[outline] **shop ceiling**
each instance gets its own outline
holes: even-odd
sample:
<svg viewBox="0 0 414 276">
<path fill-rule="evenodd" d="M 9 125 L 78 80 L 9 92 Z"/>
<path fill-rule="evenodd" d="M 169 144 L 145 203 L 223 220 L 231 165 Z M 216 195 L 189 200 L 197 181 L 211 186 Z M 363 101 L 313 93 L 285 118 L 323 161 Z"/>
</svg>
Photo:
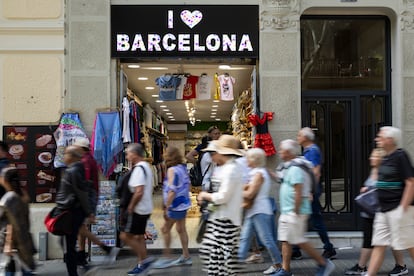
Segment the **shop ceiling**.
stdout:
<svg viewBox="0 0 414 276">
<path fill-rule="evenodd" d="M 229 121 L 234 104 L 240 93 L 251 87 L 251 74 L 254 68 L 254 65 L 243 63 L 233 64 L 230 62 L 222 62 L 218 61 L 214 62 L 209 61 L 204 62 L 199 60 L 198 62 L 179 62 L 175 63 L 161 62 L 130 62 L 120 63 L 128 78 L 128 88 L 133 92 L 141 99 L 143 103 L 147 103 L 169 123 L 187 123 L 189 120 L 184 100 L 170 101 L 160 102 L 157 97 L 159 92 L 155 79 L 165 74 L 183 73 L 198 76 L 205 74 L 212 77 L 216 73 L 220 75 L 226 73 L 235 78 L 234 91 L 234 101 L 213 101 L 214 84 L 212 90 L 212 96 L 211 100 L 191 100 L 189 104 L 195 106 L 196 111 L 195 113 L 196 123 L 202 121 Z M 219 65 L 230 65 L 225 69 L 220 69 Z"/>
</svg>

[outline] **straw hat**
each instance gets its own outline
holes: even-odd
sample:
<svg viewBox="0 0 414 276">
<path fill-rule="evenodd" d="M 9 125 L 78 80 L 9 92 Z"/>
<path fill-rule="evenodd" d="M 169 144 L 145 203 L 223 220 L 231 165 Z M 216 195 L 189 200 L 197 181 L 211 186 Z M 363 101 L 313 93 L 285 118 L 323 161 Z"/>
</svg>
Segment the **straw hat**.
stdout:
<svg viewBox="0 0 414 276">
<path fill-rule="evenodd" d="M 90 145 L 89 140 L 88 138 L 80 137 L 78 137 L 73 144 L 75 146 L 81 147 L 84 148 L 89 148 Z"/>
<path fill-rule="evenodd" d="M 218 140 L 214 140 L 209 143 L 208 147 L 203 150 L 203 151 L 212 152 L 216 152 L 220 154 L 227 155 L 231 155 L 244 156 L 243 152 L 239 149 L 240 147 L 240 143 L 238 139 L 231 135 L 221 135 L 219 139 Z"/>
</svg>

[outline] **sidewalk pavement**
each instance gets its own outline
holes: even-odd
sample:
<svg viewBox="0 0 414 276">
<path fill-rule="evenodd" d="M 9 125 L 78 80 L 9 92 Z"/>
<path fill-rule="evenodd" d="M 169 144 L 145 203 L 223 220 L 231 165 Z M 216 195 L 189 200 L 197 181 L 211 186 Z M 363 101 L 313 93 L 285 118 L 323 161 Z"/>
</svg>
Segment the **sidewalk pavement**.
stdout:
<svg viewBox="0 0 414 276">
<path fill-rule="evenodd" d="M 115 264 L 111 266 L 101 266 L 95 263 L 97 270 L 89 273 L 86 275 L 113 276 L 118 276 L 127 275 L 127 271 L 131 270 L 136 265 L 136 258 L 130 254 L 127 250 L 122 250 Z M 197 276 L 208 275 L 202 271 L 202 266 L 196 250 L 192 248 L 191 253 L 193 262 L 192 266 L 175 267 L 164 269 L 154 269 L 150 271 L 148 275 L 184 275 L 188 276 L 195 275 Z M 336 266 L 335 271 L 330 275 L 344 275 L 345 270 L 355 265 L 359 256 L 359 248 L 340 248 L 336 250 L 338 255 L 333 260 Z M 48 276 L 65 276 L 66 272 L 65 265 L 62 260 L 50 260 L 48 261 L 40 262 L 37 271 L 37 275 Z M 310 276 L 315 275 L 316 265 L 312 259 L 311 259 L 302 252 L 304 258 L 301 260 L 292 260 L 291 264 L 292 272 L 295 276 Z M 262 272 L 268 268 L 271 263 L 266 251 L 262 253 L 265 258 L 265 263 L 259 264 L 247 264 L 246 271 L 243 275 L 255 276 L 263 275 Z M 388 273 L 395 265 L 391 250 L 387 250 L 386 257 L 378 275 L 388 275 Z M 414 264 L 409 256 L 408 252 L 404 252 L 405 261 L 409 271 L 408 275 L 414 275 Z M 149 251 L 149 255 L 159 258 L 161 255 L 158 249 L 153 251 Z M 79 268 L 79 275 L 85 275 L 83 269 Z M 179 252 L 174 249 L 175 256 L 179 258 Z"/>
</svg>

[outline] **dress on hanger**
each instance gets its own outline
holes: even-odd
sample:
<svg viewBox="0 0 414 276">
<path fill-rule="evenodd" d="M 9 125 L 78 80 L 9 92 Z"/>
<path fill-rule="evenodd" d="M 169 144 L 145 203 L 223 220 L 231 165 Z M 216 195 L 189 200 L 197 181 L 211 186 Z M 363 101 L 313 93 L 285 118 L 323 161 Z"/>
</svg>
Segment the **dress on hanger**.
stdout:
<svg viewBox="0 0 414 276">
<path fill-rule="evenodd" d="M 261 148 L 265 151 L 266 155 L 267 156 L 271 156 L 275 154 L 276 154 L 276 150 L 274 146 L 272 138 L 269 132 L 268 131 L 268 125 L 267 121 L 269 121 L 273 119 L 273 112 L 265 112 L 262 118 L 261 118 L 256 114 L 252 114 L 248 116 L 249 120 L 256 128 L 256 132 L 254 144 L 254 147 Z"/>
</svg>

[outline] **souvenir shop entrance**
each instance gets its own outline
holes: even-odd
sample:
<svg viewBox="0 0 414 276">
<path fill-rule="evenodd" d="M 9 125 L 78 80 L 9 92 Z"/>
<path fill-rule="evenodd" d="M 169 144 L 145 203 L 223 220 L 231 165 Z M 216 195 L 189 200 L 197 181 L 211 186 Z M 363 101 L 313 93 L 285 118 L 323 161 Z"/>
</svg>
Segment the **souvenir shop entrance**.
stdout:
<svg viewBox="0 0 414 276">
<path fill-rule="evenodd" d="M 210 126 L 217 125 L 222 132 L 229 132 L 245 142 L 246 146 L 251 144 L 251 126 L 248 122 L 247 116 L 255 111 L 257 90 L 256 71 L 258 59 L 259 9 L 256 5 L 210 6 L 149 6 L 111 5 L 112 58 L 116 59 L 119 73 L 119 91 L 118 96 L 120 109 L 133 112 L 130 142 L 140 142 L 144 144 L 156 174 L 154 181 L 155 194 L 154 199 L 155 207 L 152 218 L 157 228 L 161 227 L 163 219 L 161 193 L 156 191 L 162 186 L 163 173 L 162 162 L 162 153 L 167 144 L 176 146 L 182 149 L 184 155 L 201 142 L 201 138 Z M 190 247 L 196 247 L 195 240 L 196 231 L 199 220 L 198 208 L 193 194 L 193 206 L 188 213 L 187 228 L 189 233 Z M 156 240 L 152 246 L 156 248 L 163 246 L 161 240 Z M 229 13 L 238 15 L 232 21 L 227 20 Z M 180 239 L 172 237 L 173 243 Z"/>
</svg>

